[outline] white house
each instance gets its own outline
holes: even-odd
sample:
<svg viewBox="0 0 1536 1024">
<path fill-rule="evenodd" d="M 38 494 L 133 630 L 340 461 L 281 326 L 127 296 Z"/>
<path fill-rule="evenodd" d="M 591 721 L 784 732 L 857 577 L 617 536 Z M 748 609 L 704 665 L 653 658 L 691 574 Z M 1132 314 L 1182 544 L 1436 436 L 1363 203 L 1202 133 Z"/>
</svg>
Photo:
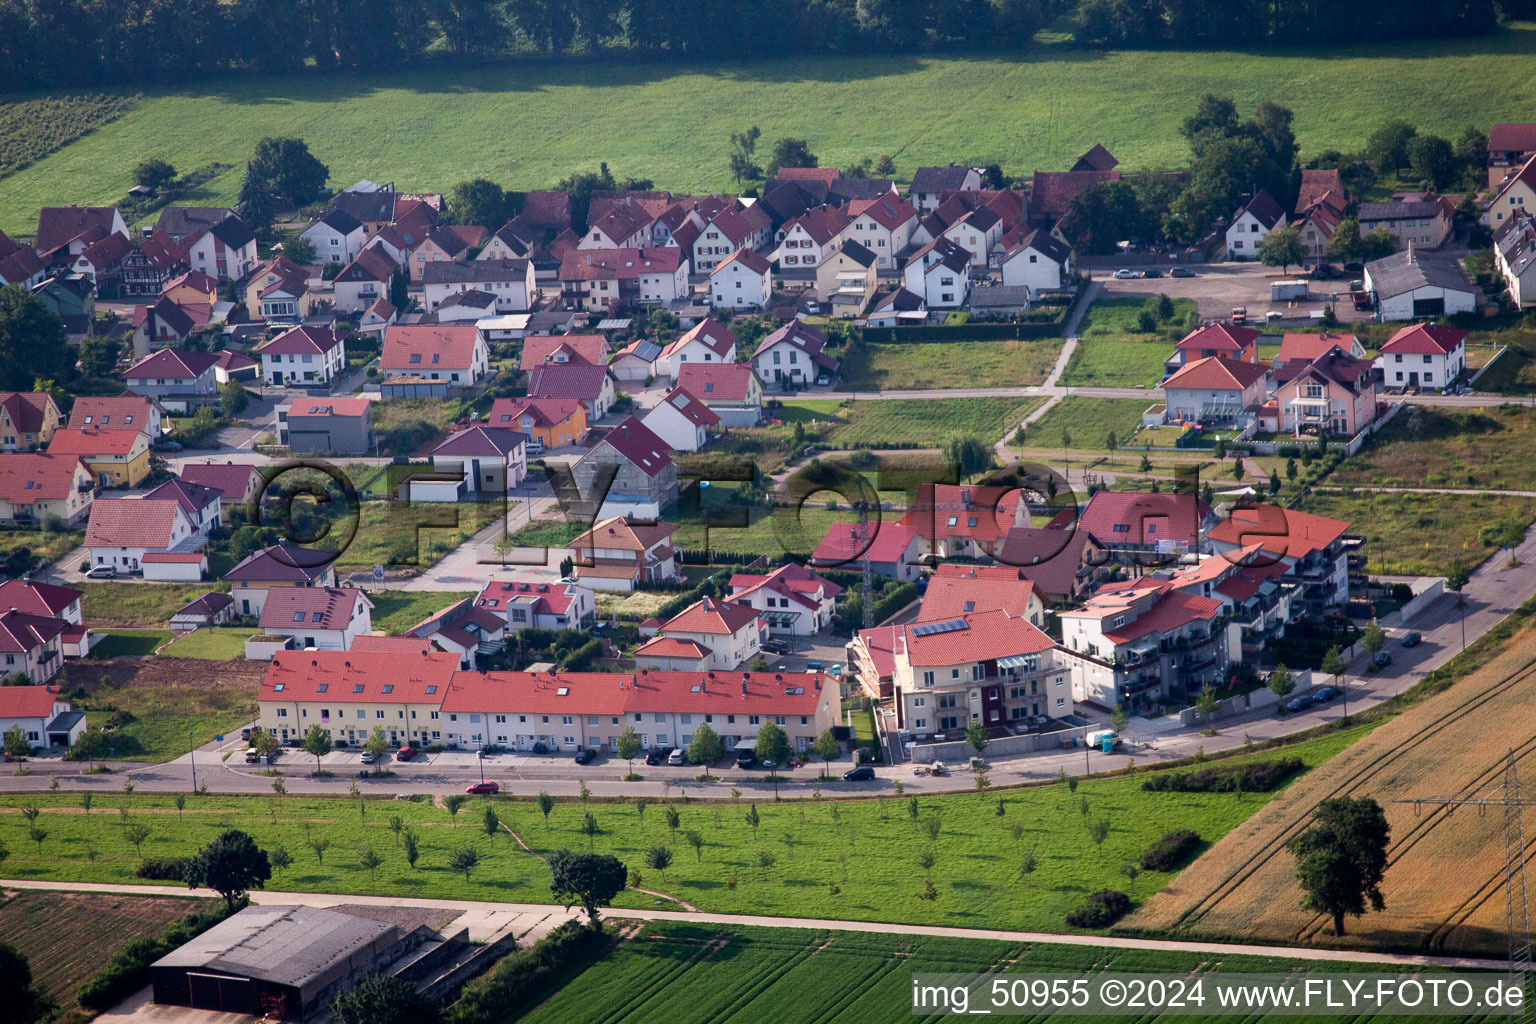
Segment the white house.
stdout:
<svg viewBox="0 0 1536 1024">
<path fill-rule="evenodd" d="M 839 234 L 839 238 L 857 241 L 875 253 L 880 268 L 895 268 L 895 255 L 908 246 L 917 225 L 917 213 L 913 206 L 890 193 L 873 199 L 854 200 L 847 206 L 852 218 Z"/>
<path fill-rule="evenodd" d="M 646 381 L 658 374 L 658 364 L 663 352 L 662 347 L 654 342 L 646 339 L 636 339 L 612 355 L 607 365 L 614 379 L 620 381 Z"/>
<path fill-rule="evenodd" d="M 660 402 L 641 418 L 641 422 L 676 451 L 697 451 L 707 443 L 709 431 L 719 425 L 722 420 L 704 402 L 681 387 L 676 387 L 663 397 Z"/>
<path fill-rule="evenodd" d="M 757 204 L 746 205 L 737 200 L 720 210 L 703 228 L 693 246 L 692 263 L 695 271 L 702 274 L 712 272 L 725 258 L 742 249 L 755 250 L 765 245 L 771 237 L 772 220 L 767 212 Z"/>
<path fill-rule="evenodd" d="M 458 478 L 450 488 L 423 489 L 412 485 L 411 500 L 441 500 L 450 501 L 473 500 L 481 496 L 504 497 L 527 477 L 527 436 L 514 430 L 477 425 L 459 432 L 441 443 L 431 452 L 434 474 L 445 477 L 451 475 Z"/>
<path fill-rule="evenodd" d="M 903 273 L 904 286 L 909 291 L 922 297 L 928 309 L 946 309 L 959 308 L 966 303 L 969 293 L 969 255 L 964 249 L 947 239 L 940 237 L 919 250 L 908 262 Z"/>
<path fill-rule="evenodd" d="M 88 550 L 92 566 L 111 566 L 121 573 L 141 572 L 146 553 L 188 553 L 200 551 L 206 540 L 176 499 L 123 498 L 95 501 L 92 506 L 84 544 Z"/>
<path fill-rule="evenodd" d="M 446 381 L 452 385 L 469 386 L 483 379 L 489 373 L 489 348 L 484 338 L 473 324 L 436 325 L 432 324 L 394 324 L 385 328 L 380 365 L 380 371 L 387 375 L 406 375 Z"/>
<path fill-rule="evenodd" d="M 475 608 L 500 616 L 504 620 L 508 634 L 528 628 L 566 629 L 590 627 L 595 620 L 595 602 L 593 589 L 574 582 L 552 582 L 546 579 L 514 578 L 489 582 L 474 601 Z"/>
<path fill-rule="evenodd" d="M 851 219 L 845 207 L 823 206 L 811 210 L 788 222 L 776 234 L 778 244 L 771 257 L 781 268 L 790 269 L 815 268 L 824 259 L 827 251 L 838 243 L 840 234 Z"/>
<path fill-rule="evenodd" d="M 1384 321 L 1423 319 L 1474 311 L 1478 298 L 1476 288 L 1469 280 L 1459 260 L 1454 255 L 1422 252 L 1410 244 L 1408 248 L 1381 259 L 1366 264 L 1363 279 L 1364 289 L 1374 294 L 1379 314 Z"/>
<path fill-rule="evenodd" d="M 1536 301 L 1536 223 L 1530 214 L 1522 212 L 1506 220 L 1495 233 L 1494 242 L 1495 267 L 1505 282 L 1512 301 L 1517 309 L 1526 310 Z"/>
<path fill-rule="evenodd" d="M 312 244 L 317 262 L 350 263 L 362 250 L 368 239 L 367 233 L 362 223 L 350 214 L 340 209 L 333 209 L 299 235 Z"/>
<path fill-rule="evenodd" d="M 921 214 L 929 213 L 938 207 L 947 193 L 959 191 L 976 191 L 981 189 L 981 174 L 977 168 L 960 166 L 951 163 L 946 166 L 919 167 L 914 173 L 907 197 Z"/>
<path fill-rule="evenodd" d="M 330 384 L 345 370 L 345 349 L 343 337 L 329 328 L 301 325 L 287 331 L 266 343 L 253 353 L 261 360 L 261 378 L 271 386 L 317 384 Z"/>
<path fill-rule="evenodd" d="M 221 280 L 234 281 L 242 280 L 253 272 L 258 265 L 256 235 L 239 217 L 231 215 L 207 230 L 197 234 L 187 248 L 187 261 L 192 269 L 208 274 Z"/>
<path fill-rule="evenodd" d="M 1260 188 L 1245 205 L 1238 210 L 1226 232 L 1227 256 L 1235 258 L 1256 258 L 1258 249 L 1273 229 L 1286 225 L 1285 211 L 1279 203 L 1264 190 Z"/>
<path fill-rule="evenodd" d="M 306 649 L 341 651 L 350 650 L 356 637 L 370 632 L 372 603 L 363 591 L 350 588 L 331 588 L 284 587 L 271 589 L 260 612 L 259 624 L 264 634 L 291 637 L 295 646 Z"/>
<path fill-rule="evenodd" d="M 658 634 L 635 651 L 635 665 L 639 669 L 684 670 L 735 670 L 761 653 L 762 623 L 758 611 L 749 606 L 705 597 L 659 627 Z"/>
<path fill-rule="evenodd" d="M 71 703 L 60 698 L 58 686 L 41 685 L 0 687 L 0 736 L 14 727 L 20 727 L 25 739 L 36 749 L 71 746 L 87 730 L 85 713 L 72 710 Z M 0 657 L 0 675 L 8 667 Z M 0 618 L 0 629 L 4 625 Z"/>
<path fill-rule="evenodd" d="M 772 268 L 768 260 L 753 250 L 742 248 L 720 263 L 710 275 L 710 303 L 712 309 L 760 309 L 767 306 L 772 290 Z"/>
<path fill-rule="evenodd" d="M 1269 366 L 1214 357 L 1189 361 L 1163 383 L 1167 422 L 1196 422 L 1207 425 L 1222 424 L 1246 425 L 1265 398 L 1269 374 Z"/>
<path fill-rule="evenodd" d="M 1381 348 L 1373 366 L 1381 371 L 1384 386 L 1391 388 L 1415 388 L 1443 390 L 1455 383 L 1465 368 L 1465 341 L 1469 331 L 1443 325 L 1421 323 L 1399 329 Z"/>
<path fill-rule="evenodd" d="M 810 636 L 830 627 L 835 611 L 835 600 L 843 591 L 842 587 L 821 577 L 811 569 L 797 563 L 788 563 L 767 574 L 736 573 L 730 579 L 730 602 L 756 608 L 770 635 Z"/>
<path fill-rule="evenodd" d="M 757 376 L 763 383 L 780 390 L 810 384 L 823 375 L 830 376 L 837 370 L 837 361 L 825 351 L 827 335 L 797 320 L 791 320 L 762 339 L 750 360 Z"/>
<path fill-rule="evenodd" d="M 424 307 L 428 313 L 437 311 L 445 300 L 452 296 L 473 290 L 485 292 L 495 296 L 495 313 L 514 313 L 529 310 L 537 303 L 539 295 L 535 280 L 535 269 L 532 260 L 524 258 L 495 260 L 478 259 L 466 262 L 436 262 L 425 264 L 422 271 Z"/>
<path fill-rule="evenodd" d="M 1034 230 L 1020 238 L 1004 252 L 1001 268 L 1003 286 L 1023 286 L 1028 288 L 1031 301 L 1035 301 L 1042 292 L 1059 290 L 1069 282 L 1073 271 L 1071 248 L 1048 232 Z"/>
<path fill-rule="evenodd" d="M 562 300 L 589 311 L 602 312 L 635 304 L 667 305 L 690 296 L 689 261 L 686 254 L 678 247 L 599 249 L 568 250 L 562 258 L 559 274 Z"/>
<path fill-rule="evenodd" d="M 689 363 L 731 363 L 737 360 L 737 342 L 735 334 L 728 327 L 712 318 L 705 318 L 663 349 L 657 365 L 657 372 L 675 378 L 683 365 Z"/>
<path fill-rule="evenodd" d="M 173 478 L 146 492 L 143 496 L 143 500 L 176 500 L 192 524 L 194 529 L 206 537 L 220 527 L 223 513 L 222 492 L 211 487 L 197 484 L 177 478 Z"/>
<path fill-rule="evenodd" d="M 361 313 L 369 309 L 380 299 L 387 299 L 391 282 L 399 267 L 382 246 L 367 246 L 341 272 L 333 281 L 334 308 L 339 314 Z"/>
</svg>

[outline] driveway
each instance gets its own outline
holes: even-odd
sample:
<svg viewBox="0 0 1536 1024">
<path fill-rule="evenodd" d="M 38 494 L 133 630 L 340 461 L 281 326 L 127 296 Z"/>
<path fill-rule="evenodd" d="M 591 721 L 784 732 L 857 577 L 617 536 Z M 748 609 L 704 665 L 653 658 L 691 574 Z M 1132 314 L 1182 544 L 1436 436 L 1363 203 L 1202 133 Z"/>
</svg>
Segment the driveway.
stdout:
<svg viewBox="0 0 1536 1024">
<path fill-rule="evenodd" d="M 1270 286 L 1273 281 L 1298 278 L 1304 275 L 1298 267 L 1285 274 L 1279 269 L 1256 263 L 1191 264 L 1194 278 L 1172 278 L 1167 276 L 1151 279 L 1115 279 L 1111 271 L 1094 271 L 1094 280 L 1102 285 L 1106 298 L 1146 298 L 1165 293 L 1173 298 L 1195 299 L 1201 320 L 1226 319 L 1234 307 L 1247 307 L 1251 323 L 1261 327 L 1265 312 L 1273 309 L 1304 316 L 1332 301 L 1337 318 L 1345 322 L 1368 319 L 1367 314 L 1357 313 L 1347 298 L 1347 280 L 1312 282 L 1311 301 L 1289 303 L 1271 300 Z"/>
</svg>

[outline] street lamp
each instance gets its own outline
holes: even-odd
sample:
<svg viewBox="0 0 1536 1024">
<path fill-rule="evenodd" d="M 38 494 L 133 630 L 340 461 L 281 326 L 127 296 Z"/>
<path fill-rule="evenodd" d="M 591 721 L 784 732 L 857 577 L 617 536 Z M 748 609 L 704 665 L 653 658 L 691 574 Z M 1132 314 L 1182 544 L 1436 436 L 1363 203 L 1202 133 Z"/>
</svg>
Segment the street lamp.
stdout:
<svg viewBox="0 0 1536 1024">
<path fill-rule="evenodd" d="M 196 774 L 195 755 L 195 745 L 193 729 L 189 728 L 189 757 L 191 765 L 192 783 L 192 790 L 195 794 L 197 790 Z"/>
<path fill-rule="evenodd" d="M 477 761 L 480 771 L 480 780 L 482 784 L 485 782 L 484 771 L 484 748 L 477 750 Z"/>
</svg>

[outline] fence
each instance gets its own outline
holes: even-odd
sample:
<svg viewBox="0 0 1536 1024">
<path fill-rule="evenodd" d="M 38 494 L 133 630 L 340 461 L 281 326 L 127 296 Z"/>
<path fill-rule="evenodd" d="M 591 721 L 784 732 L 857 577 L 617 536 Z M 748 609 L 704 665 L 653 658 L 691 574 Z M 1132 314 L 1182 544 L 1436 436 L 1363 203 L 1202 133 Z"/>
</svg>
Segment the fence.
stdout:
<svg viewBox="0 0 1536 1024">
<path fill-rule="evenodd" d="M 1050 732 L 1015 735 L 992 739 L 983 752 L 989 756 L 1009 756 L 1045 750 L 1069 749 L 1080 746 L 1090 728 L 1102 730 L 1102 726 L 1078 726 Z M 926 764 L 935 761 L 966 761 L 976 753 L 969 744 L 962 740 L 913 744 L 911 757 L 913 764 Z"/>
<path fill-rule="evenodd" d="M 1389 403 L 1386 411 L 1365 427 L 1348 441 L 1339 446 L 1329 441 L 1329 451 L 1342 449 L 1346 457 L 1356 455 L 1371 436 L 1390 422 L 1400 413 L 1406 403 Z M 1300 440 L 1287 436 L 1283 440 L 1278 438 L 1272 441 L 1251 440 L 1244 442 L 1253 454 L 1268 455 L 1278 454 L 1278 448 L 1310 443 L 1309 439 Z"/>
<path fill-rule="evenodd" d="M 862 333 L 865 343 L 884 344 L 903 344 L 962 341 L 1036 340 L 1060 336 L 1067 314 L 1063 312 L 1061 316 L 1046 320 L 1012 323 L 973 322 L 955 325 L 934 325 L 907 327 L 866 327 Z M 1061 311 L 1069 311 L 1071 307 L 1058 307 Z"/>
</svg>

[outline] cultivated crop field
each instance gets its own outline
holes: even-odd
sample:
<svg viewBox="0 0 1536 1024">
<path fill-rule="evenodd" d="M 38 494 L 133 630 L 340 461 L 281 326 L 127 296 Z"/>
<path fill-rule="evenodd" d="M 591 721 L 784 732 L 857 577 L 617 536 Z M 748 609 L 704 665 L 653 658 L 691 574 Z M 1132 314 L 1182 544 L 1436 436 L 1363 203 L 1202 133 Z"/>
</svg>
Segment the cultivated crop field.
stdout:
<svg viewBox="0 0 1536 1024">
<path fill-rule="evenodd" d="M 208 183 L 207 205 L 233 205 L 252 146 L 264 135 L 298 135 L 330 169 L 332 184 L 344 187 L 362 178 L 397 182 L 402 189 L 440 189 L 481 174 L 512 188 L 545 187 L 605 160 L 616 174 L 651 177 L 660 188 L 696 194 L 729 187 L 729 134 L 757 123 L 765 140 L 803 136 L 827 166 L 891 153 L 904 180 L 921 165 L 995 162 L 1024 178 L 1034 169 L 1064 169 L 1095 142 L 1104 142 L 1130 171 L 1184 165 L 1189 153 L 1176 128 L 1205 91 L 1233 96 L 1245 112 L 1265 98 L 1291 106 L 1303 157 L 1330 147 L 1353 152 L 1372 128 L 1394 117 L 1453 139 L 1464 125 L 1527 120 L 1533 98 L 1529 69 L 1536 46 L 1536 27 L 1521 23 L 1485 38 L 1374 44 L 1318 50 L 1110 52 L 1042 47 L 1008 56 L 803 59 L 703 65 L 555 60 L 479 66 L 447 61 L 420 70 L 293 77 L 230 76 L 173 90 L 148 90 L 126 115 L 9 178 L 0 192 L 0 230 L 29 234 L 41 205 L 112 202 L 126 193 L 134 161 L 156 155 L 186 169 L 219 161 L 236 167 Z M 934 118 L 932 96 L 964 97 Z"/>
<path fill-rule="evenodd" d="M 579 975 L 521 1019 L 528 1024 L 643 1024 L 661 1020 L 682 1024 L 755 1024 L 764 1020 L 793 1024 L 845 1020 L 854 1022 L 959 1019 L 954 1017 L 912 1017 L 912 976 L 921 973 L 986 973 L 994 971 L 1072 975 L 1099 971 L 1189 973 L 1290 972 L 1368 973 L 1380 969 L 1364 964 L 1299 962 L 1273 957 L 1223 956 L 1217 965 L 1206 954 L 785 928 L 743 928 L 655 921 Z M 1167 1014 L 1155 1019 L 1170 1022 L 1214 1019 Z M 1339 1016 L 1327 1018 L 1341 1023 L 1363 1018 Z M 1273 1019 L 1263 1015 L 1241 1018 L 1248 1021 Z M 1018 1015 L 992 1018 L 1019 1021 Z"/>
<path fill-rule="evenodd" d="M 939 388 L 1033 386 L 1043 383 L 1064 342 L 1060 337 L 1026 341 L 973 341 L 885 344 L 869 343 L 850 349 L 845 359 L 838 391 L 905 390 Z"/>
<path fill-rule="evenodd" d="M 1130 880 L 1120 870 L 1166 830 L 1186 826 L 1213 840 L 1236 826 L 1268 799 L 1268 794 L 1144 793 L 1136 776 L 1083 781 L 1073 794 L 1065 784 L 979 795 L 967 793 L 917 799 L 915 818 L 908 799 L 757 802 L 758 826 L 748 823 L 749 803 L 673 803 L 679 819 L 674 830 L 660 801 L 640 810 L 632 803 L 560 800 L 546 824 L 532 800 L 472 799 L 456 817 L 424 802 L 212 795 L 190 798 L 180 814 L 167 796 L 118 793 L 108 776 L 87 817 L 78 794 L 7 795 L 0 799 L 0 837 L 11 851 L 5 870 L 14 877 L 133 883 L 141 854 L 128 840 L 124 821 L 150 827 L 141 856 L 185 856 L 226 827 L 243 828 L 264 847 L 282 844 L 296 861 L 270 888 L 548 902 L 548 869 L 503 831 L 490 837 L 481 825 L 487 805 L 537 854 L 564 847 L 611 852 L 643 872 L 644 884 L 707 911 L 1061 930 L 1066 912 L 1096 888 L 1121 888 L 1140 902 L 1162 887 L 1173 875 L 1149 870 Z M 1358 734 L 1333 734 L 1286 750 L 1315 766 Z M 416 869 L 408 867 L 389 822 L 396 815 L 419 833 L 422 855 Z M 467 881 L 446 866 L 453 849 L 476 848 L 481 862 Z M 644 852 L 652 845 L 668 845 L 675 858 L 665 877 L 644 867 Z M 48 834 L 39 847 L 17 807 L 43 807 L 37 823 Z M 384 858 L 384 866 L 370 875 L 358 858 L 370 846 Z M 654 898 L 631 892 L 621 898 L 626 906 L 651 906 Z M 1102 845 L 1091 838 L 1093 822 L 1110 824 Z M 929 871 L 938 896 L 933 902 L 922 898 Z M 703 838 L 697 855 L 685 837 L 691 829 Z M 590 837 L 581 830 L 588 811 L 598 830 Z M 321 859 L 308 844 L 329 841 Z M 300 764 L 307 755 L 289 752 L 284 758 Z M 919 862 L 932 853 L 931 870 Z M 1030 856 L 1035 869 L 1020 870 Z"/>
<path fill-rule="evenodd" d="M 113 94 L 70 95 L 0 104 L 0 178 L 26 167 L 79 138 L 123 115 L 133 105 L 133 97 Z"/>
<path fill-rule="evenodd" d="M 1514 750 L 1521 775 L 1536 775 L 1536 744 L 1528 725 L 1536 711 L 1536 629 L 1526 627 L 1487 664 L 1442 693 L 1413 706 L 1290 787 L 1231 832 L 1121 925 L 1127 928 L 1197 937 L 1339 946 L 1329 923 L 1300 908 L 1292 857 L 1282 849 L 1285 841 L 1302 829 L 1317 801 L 1334 796 L 1372 797 L 1383 805 L 1393 833 L 1383 888 L 1387 910 L 1345 920 L 1348 946 L 1484 956 L 1506 956 L 1503 808 L 1461 808 L 1454 815 L 1391 801 L 1465 791 L 1499 799 L 1505 751 Z"/>
<path fill-rule="evenodd" d="M 0 906 L 0 935 L 28 958 L 34 984 L 64 1006 L 73 1006 L 78 987 L 101 969 L 110 956 L 135 939 L 160 935 L 169 924 L 213 902 L 196 898 L 24 891 L 11 894 Z"/>
</svg>

